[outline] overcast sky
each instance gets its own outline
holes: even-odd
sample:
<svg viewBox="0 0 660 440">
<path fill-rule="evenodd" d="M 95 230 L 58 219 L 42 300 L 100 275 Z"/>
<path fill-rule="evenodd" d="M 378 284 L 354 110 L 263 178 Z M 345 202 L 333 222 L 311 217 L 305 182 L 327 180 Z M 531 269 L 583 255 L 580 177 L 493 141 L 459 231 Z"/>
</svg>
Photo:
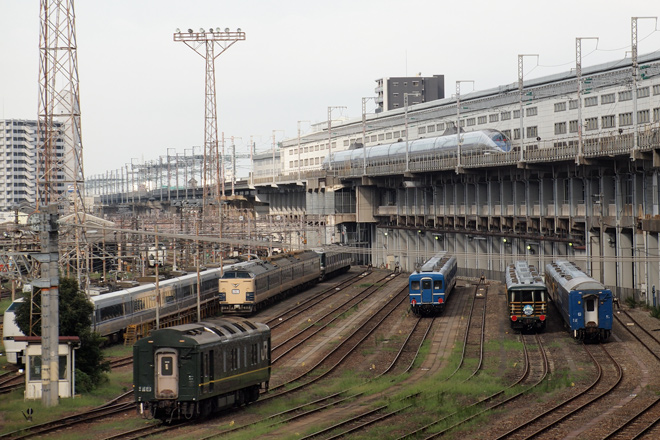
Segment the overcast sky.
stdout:
<svg viewBox="0 0 660 440">
<path fill-rule="evenodd" d="M 454 2 L 435 0 L 337 0 L 330 2 L 294 0 L 265 1 L 247 0 L 79 0 L 75 2 L 85 175 L 89 176 L 122 167 L 132 159 L 155 160 L 172 148 L 179 152 L 204 143 L 205 60 L 182 43 L 172 41 L 175 29 L 242 28 L 247 39 L 236 43 L 216 59 L 216 81 L 219 131 L 236 138 L 237 153 L 246 153 L 250 135 L 262 152 L 270 147 L 274 129 L 278 141 L 297 136 L 297 121 L 325 122 L 329 105 L 348 107 L 333 111 L 333 116 L 361 117 L 361 97 L 374 96 L 375 79 L 394 76 L 445 74 L 446 97 L 454 95 L 456 80 L 474 80 L 476 91 L 516 82 L 518 54 L 539 54 L 539 60 L 525 58 L 525 79 L 571 70 L 575 65 L 575 37 L 599 37 L 599 41 L 582 41 L 583 67 L 624 58 L 631 45 L 631 17 L 660 16 L 660 1 L 640 0 L 631 3 L 608 0 L 557 0 L 553 2 L 473 0 Z M 0 0 L 0 119 L 38 119 L 39 0 Z M 640 54 L 660 50 L 660 34 L 653 19 L 638 21 L 638 50 Z M 463 84 L 462 93 L 471 91 L 470 84 Z M 309 131 L 309 123 L 304 122 L 303 131 Z M 247 175 L 247 169 L 239 170 L 239 175 Z"/>
</svg>

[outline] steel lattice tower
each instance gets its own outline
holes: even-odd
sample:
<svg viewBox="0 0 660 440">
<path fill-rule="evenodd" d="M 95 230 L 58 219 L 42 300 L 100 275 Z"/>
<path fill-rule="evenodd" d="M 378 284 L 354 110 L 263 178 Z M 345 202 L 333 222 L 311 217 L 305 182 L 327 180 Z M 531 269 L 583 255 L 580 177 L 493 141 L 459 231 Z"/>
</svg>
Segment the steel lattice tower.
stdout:
<svg viewBox="0 0 660 440">
<path fill-rule="evenodd" d="M 85 221 L 84 198 L 84 180 L 80 117 L 79 86 L 77 63 L 77 48 L 75 32 L 75 17 L 73 0 L 40 0 L 40 36 L 38 144 L 36 161 L 37 177 L 36 207 L 40 219 L 33 226 L 41 239 L 41 253 L 37 258 L 41 263 L 41 277 L 33 282 L 33 305 L 37 297 L 41 299 L 42 368 L 42 403 L 46 406 L 58 405 L 58 391 L 59 293 L 58 259 L 68 265 L 75 261 L 75 269 L 79 285 L 83 287 L 82 277 L 85 256 L 89 257 L 83 226 Z M 61 214 L 71 214 L 73 227 L 71 232 L 73 239 L 60 252 L 58 234 L 58 219 Z M 31 317 L 31 322 L 38 321 Z"/>
<path fill-rule="evenodd" d="M 74 0 L 40 0 L 39 123 L 38 133 L 40 137 L 37 155 L 37 209 L 53 204 L 57 205 L 59 214 L 72 214 L 73 231 L 71 231 L 73 242 L 61 252 L 64 264 L 73 266 L 80 286 L 84 288 L 86 239 L 82 227 L 85 222 L 83 154 L 81 131 L 81 122 L 74 5 Z"/>
<path fill-rule="evenodd" d="M 220 181 L 224 182 L 224 160 L 222 160 L 223 166 L 223 171 L 220 177 L 220 160 L 218 150 L 218 135 L 217 112 L 215 80 L 215 59 L 223 53 L 236 42 L 245 40 L 245 34 L 240 28 L 232 32 L 228 27 L 223 31 L 219 28 L 206 30 L 201 29 L 198 33 L 189 28 L 187 33 L 181 33 L 178 28 L 174 36 L 174 41 L 179 41 L 184 43 L 206 60 L 205 94 L 204 165 L 203 176 L 204 198 L 206 198 L 206 188 L 214 182 L 219 185 Z M 219 189 L 215 189 L 218 197 L 221 195 Z M 220 50 L 216 54 L 216 45 Z M 202 205 L 206 206 L 206 199 Z M 215 171 L 216 179 L 213 177 Z"/>
</svg>

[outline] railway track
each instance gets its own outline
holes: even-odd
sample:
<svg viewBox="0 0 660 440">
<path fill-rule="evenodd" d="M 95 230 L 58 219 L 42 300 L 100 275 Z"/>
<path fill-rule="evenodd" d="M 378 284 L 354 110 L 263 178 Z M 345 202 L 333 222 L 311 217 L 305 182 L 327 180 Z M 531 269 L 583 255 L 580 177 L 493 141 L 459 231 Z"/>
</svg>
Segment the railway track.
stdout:
<svg viewBox="0 0 660 440">
<path fill-rule="evenodd" d="M 554 435 L 552 430 L 557 428 L 571 417 L 613 392 L 623 378 L 623 372 L 621 366 L 611 355 L 604 344 L 599 344 L 593 349 L 589 349 L 587 345 L 582 346 L 591 359 L 595 369 L 595 380 L 583 391 L 561 402 L 531 419 L 518 424 L 507 432 L 501 435 L 496 439 L 530 439 L 541 434 L 550 436 Z M 615 374 L 611 374 L 613 369 Z"/>
<path fill-rule="evenodd" d="M 372 297 L 382 286 L 379 283 L 387 278 L 392 279 L 392 276 L 380 278 L 376 283 L 356 293 L 351 293 L 345 301 L 339 304 L 333 306 L 331 310 L 314 321 L 309 320 L 305 327 L 277 345 L 271 347 L 272 364 L 276 364 L 285 356 L 319 333 L 325 330 L 330 326 L 343 317 L 343 315 Z"/>
<path fill-rule="evenodd" d="M 135 405 L 133 401 L 121 403 L 119 401 L 131 395 L 132 390 L 119 396 L 108 403 L 85 412 L 44 423 L 30 426 L 20 430 L 0 435 L 0 439 L 10 439 L 14 440 L 32 438 L 66 428 L 74 424 L 86 423 L 98 420 L 124 412 L 128 410 L 133 410 Z"/>
<path fill-rule="evenodd" d="M 407 298 L 407 289 L 403 288 L 391 301 L 384 304 L 379 311 L 372 316 L 350 335 L 343 339 L 344 342 L 302 376 L 309 375 L 318 368 L 323 369 L 323 373 L 310 381 L 291 389 L 284 389 L 293 383 L 300 381 L 303 377 L 299 377 L 275 388 L 285 390 L 275 395 L 267 395 L 249 406 L 254 407 L 270 400 L 292 392 L 301 390 L 316 382 L 330 373 L 353 352 L 359 347 L 360 343 L 366 339 L 393 311 L 400 307 Z M 315 400 L 260 419 L 260 423 L 264 423 L 263 428 L 274 427 L 308 417 L 337 406 L 351 402 L 362 394 L 353 392 L 349 388 L 326 396 L 322 396 Z M 392 362 L 380 376 L 390 373 L 394 367 L 407 352 L 418 353 L 430 328 L 429 324 L 428 325 L 414 326 L 410 333 L 416 337 L 408 336 Z M 247 423 L 240 426 L 236 426 L 214 433 L 208 437 L 199 438 L 215 438 L 251 427 L 254 423 Z M 412 365 L 411 356 L 408 354 L 406 365 Z"/>
<path fill-rule="evenodd" d="M 332 350 L 302 373 L 286 381 L 271 388 L 265 398 L 258 402 L 269 400 L 290 393 L 317 381 L 325 377 L 335 370 L 350 354 L 356 350 L 360 343 L 370 335 L 386 317 L 390 314 L 402 303 L 407 299 L 407 287 L 398 292 L 392 300 L 381 305 L 374 314 L 363 323 L 350 334 L 342 338 L 341 342 L 335 346 Z M 322 371 L 322 373 L 316 376 L 308 382 L 300 383 L 298 383 L 309 376 L 316 371 Z M 291 388 L 289 387 L 295 383 L 299 384 Z M 274 392 L 279 390 L 279 394 Z"/>
<path fill-rule="evenodd" d="M 357 279 L 361 279 L 372 273 L 371 271 L 366 271 L 357 274 L 341 281 L 341 282 L 328 288 L 313 296 L 297 304 L 280 315 L 263 322 L 273 330 L 277 328 L 283 324 L 296 317 L 301 313 L 309 309 L 331 297 L 341 290 L 354 284 Z M 387 275 L 383 275 L 380 280 L 387 278 Z"/>
</svg>

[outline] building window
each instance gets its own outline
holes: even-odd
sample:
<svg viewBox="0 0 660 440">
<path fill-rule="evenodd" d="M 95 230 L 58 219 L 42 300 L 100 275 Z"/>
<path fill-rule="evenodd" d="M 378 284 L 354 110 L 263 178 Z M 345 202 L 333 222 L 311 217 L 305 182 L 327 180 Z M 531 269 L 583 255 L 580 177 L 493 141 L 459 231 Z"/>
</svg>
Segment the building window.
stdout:
<svg viewBox="0 0 660 440">
<path fill-rule="evenodd" d="M 585 102 L 585 107 L 597 106 L 598 104 L 598 98 L 597 96 L 593 96 L 591 97 L 585 98 L 584 104 Z"/>
<path fill-rule="evenodd" d="M 427 127 L 427 132 L 430 133 L 435 132 L 435 125 L 431 125 Z"/>
<path fill-rule="evenodd" d="M 656 122 L 660 122 L 660 108 L 654 108 L 653 111 L 653 121 Z"/>
<path fill-rule="evenodd" d="M 649 123 L 650 121 L 650 114 L 649 110 L 642 110 L 637 112 L 637 122 L 640 124 Z"/>
<path fill-rule="evenodd" d="M 489 121 L 490 123 L 494 123 L 499 121 L 499 114 L 492 114 L 490 115 L 489 116 Z"/>
<path fill-rule="evenodd" d="M 378 136 L 378 140 L 381 141 L 385 140 L 384 139 L 384 134 L 379 134 Z"/>
<path fill-rule="evenodd" d="M 598 128 L 598 119 L 597 117 L 594 117 L 590 118 L 586 118 L 585 121 L 585 126 L 586 124 L 585 130 L 597 130 Z"/>
<path fill-rule="evenodd" d="M 502 133 L 508 138 L 506 139 L 511 139 L 511 130 L 503 130 Z"/>
<path fill-rule="evenodd" d="M 660 84 L 653 86 L 653 95 L 660 95 Z"/>
<path fill-rule="evenodd" d="M 638 88 L 637 97 L 640 98 L 645 98 L 650 96 L 650 90 L 648 86 L 646 87 Z"/>
<path fill-rule="evenodd" d="M 290 161 L 289 164 L 289 168 L 293 168 L 294 166 L 293 161 Z"/>
<path fill-rule="evenodd" d="M 467 125 L 470 126 L 474 126 L 476 124 L 476 120 L 473 116 L 472 118 L 468 118 L 467 121 Z"/>
<path fill-rule="evenodd" d="M 619 101 L 627 101 L 632 99 L 632 91 L 628 90 L 629 91 L 625 91 L 619 92 Z"/>
<path fill-rule="evenodd" d="M 578 101 L 576 100 L 569 100 L 569 110 L 573 110 L 578 108 Z"/>
<path fill-rule="evenodd" d="M 401 135 L 399 131 L 395 131 L 393 134 L 394 139 L 395 138 L 399 138 Z"/>
<path fill-rule="evenodd" d="M 616 121 L 615 119 L 615 115 L 605 115 L 607 116 L 602 116 L 601 120 L 602 126 L 603 129 L 612 128 L 616 127 L 615 126 Z"/>
<path fill-rule="evenodd" d="M 377 135 L 372 135 L 370 138 L 370 142 L 377 142 Z"/>
<path fill-rule="evenodd" d="M 534 139 L 535 138 L 538 136 L 538 130 L 537 126 L 528 126 L 530 127 L 526 127 L 526 137 Z"/>
<path fill-rule="evenodd" d="M 418 134 L 426 134 L 426 127 L 419 127 L 418 130 Z"/>
<path fill-rule="evenodd" d="M 555 123 L 554 126 L 554 131 L 555 135 L 567 134 L 566 133 L 566 128 L 567 130 L 566 123 L 567 122 L 562 122 L 560 123 Z"/>
<path fill-rule="evenodd" d="M 388 140 L 392 139 L 392 133 L 386 133 L 386 139 Z"/>
<path fill-rule="evenodd" d="M 460 121 L 460 127 L 465 127 L 465 121 L 464 119 Z"/>
<path fill-rule="evenodd" d="M 569 133 L 577 133 L 578 129 L 578 121 L 576 120 L 572 121 L 569 121 Z"/>
<path fill-rule="evenodd" d="M 630 113 L 625 113 L 619 114 L 619 126 L 627 126 L 632 125 L 632 112 L 628 112 Z"/>
<path fill-rule="evenodd" d="M 412 86 L 414 87 L 418 87 L 419 85 L 419 81 L 412 81 Z"/>
<path fill-rule="evenodd" d="M 398 81 L 396 81 L 391 84 L 395 87 L 398 87 L 399 85 Z"/>
<path fill-rule="evenodd" d="M 443 131 L 445 129 L 445 125 L 444 123 L 441 123 L 437 124 L 437 130 L 439 131 Z"/>
<path fill-rule="evenodd" d="M 516 119 L 520 118 L 520 110 L 514 110 L 513 113 L 513 118 Z"/>
<path fill-rule="evenodd" d="M 538 112 L 537 107 L 531 107 L 526 109 L 525 115 L 529 117 L 529 116 L 533 116 L 537 115 Z"/>
<path fill-rule="evenodd" d="M 511 112 L 509 111 L 505 111 L 507 112 L 502 112 L 500 113 L 500 117 L 502 121 L 506 120 L 510 120 L 511 118 Z"/>
<path fill-rule="evenodd" d="M 485 116 L 479 116 L 478 119 L 478 124 L 486 124 L 487 120 L 487 117 Z"/>
<path fill-rule="evenodd" d="M 566 102 L 560 102 L 554 104 L 554 112 L 557 112 L 566 111 Z"/>
<path fill-rule="evenodd" d="M 514 134 L 513 139 L 516 140 L 520 139 L 520 129 L 516 128 L 515 130 L 514 128 Z"/>
<path fill-rule="evenodd" d="M 615 94 L 613 93 L 609 93 L 611 94 L 602 95 L 601 98 L 601 104 L 610 104 L 615 103 Z"/>
</svg>

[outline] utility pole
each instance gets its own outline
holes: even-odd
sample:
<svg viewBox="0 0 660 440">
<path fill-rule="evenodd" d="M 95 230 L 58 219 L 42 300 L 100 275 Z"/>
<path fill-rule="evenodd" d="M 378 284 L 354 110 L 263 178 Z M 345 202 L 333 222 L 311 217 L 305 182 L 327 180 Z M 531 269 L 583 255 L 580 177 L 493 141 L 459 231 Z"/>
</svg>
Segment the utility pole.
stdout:
<svg viewBox="0 0 660 440">
<path fill-rule="evenodd" d="M 575 160 L 576 164 L 580 165 L 583 161 L 583 146 L 582 133 L 583 129 L 582 112 L 582 77 L 581 58 L 582 60 L 581 51 L 581 41 L 585 39 L 593 39 L 598 40 L 598 37 L 576 37 L 576 68 L 577 90 L 578 112 L 578 151 Z"/>
<path fill-rule="evenodd" d="M 32 304 L 36 303 L 35 299 L 41 295 L 41 324 L 42 352 L 41 356 L 42 402 L 45 407 L 58 406 L 59 390 L 59 357 L 58 353 L 59 339 L 59 283 L 58 266 L 59 254 L 58 231 L 58 212 L 57 205 L 51 204 L 38 214 L 38 223 L 32 226 L 40 236 L 41 250 L 35 257 L 41 264 L 41 277 L 32 281 L 33 287 Z M 30 330 L 33 335 L 34 330 Z"/>
<path fill-rule="evenodd" d="M 519 99 L 520 125 L 520 156 L 519 161 L 522 162 L 524 161 L 524 124 L 523 120 L 524 116 L 523 105 L 524 92 L 523 77 L 524 73 L 523 66 L 523 58 L 526 56 L 534 56 L 538 58 L 538 54 L 518 54 L 518 77 Z"/>
<path fill-rule="evenodd" d="M 631 17 L 631 50 L 632 72 L 633 86 L 632 90 L 633 110 L 632 114 L 633 132 L 633 143 L 632 160 L 635 160 L 638 147 L 638 118 L 637 111 L 638 89 L 637 84 L 639 73 L 637 39 L 637 23 L 638 19 L 652 19 L 656 20 L 656 27 L 657 25 L 657 17 Z"/>
<path fill-rule="evenodd" d="M 332 154 L 332 134 L 331 130 L 332 124 L 332 119 L 331 115 L 333 109 L 345 109 L 345 106 L 328 106 L 328 137 L 329 141 L 328 146 L 329 169 L 332 170 L 332 165 L 333 161 Z"/>
<path fill-rule="evenodd" d="M 404 93 L 404 115 L 405 137 L 405 145 L 406 149 L 405 154 L 405 172 L 407 173 L 410 171 L 409 166 L 409 142 L 408 111 L 408 96 L 420 96 L 420 92 L 414 92 L 410 93 Z"/>
<path fill-rule="evenodd" d="M 456 90 L 457 112 L 456 130 L 457 134 L 457 159 L 456 174 L 460 173 L 462 168 L 461 161 L 461 146 L 462 144 L 460 122 L 460 84 L 464 82 L 470 82 L 474 85 L 474 80 L 456 80 Z"/>
</svg>

